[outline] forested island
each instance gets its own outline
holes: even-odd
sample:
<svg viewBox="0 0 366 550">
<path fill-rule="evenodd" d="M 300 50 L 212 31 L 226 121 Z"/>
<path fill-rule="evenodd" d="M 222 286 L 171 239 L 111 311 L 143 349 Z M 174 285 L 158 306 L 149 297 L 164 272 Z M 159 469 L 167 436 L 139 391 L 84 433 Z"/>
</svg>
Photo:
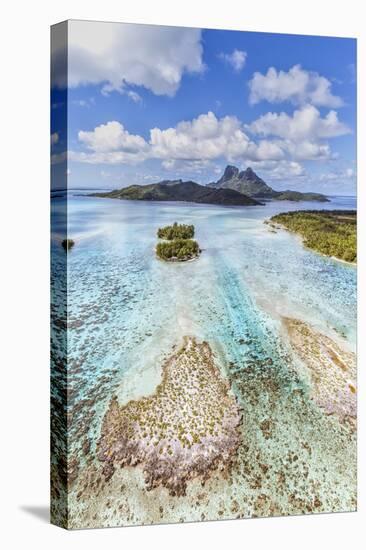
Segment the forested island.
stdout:
<svg viewBox="0 0 366 550">
<path fill-rule="evenodd" d="M 162 228 L 159 228 L 157 234 L 158 238 L 163 239 L 169 240 L 180 239 L 192 239 L 194 235 L 194 225 L 179 224 L 178 225 L 176 221 L 172 226 L 166 226 Z"/>
<path fill-rule="evenodd" d="M 201 251 L 197 242 L 191 238 L 194 236 L 194 225 L 178 224 L 176 222 L 172 225 L 163 227 L 158 229 L 157 233 L 158 239 L 164 239 L 164 242 L 159 242 L 156 247 L 156 253 L 159 258 L 166 261 L 188 261 L 197 258 Z"/>
<path fill-rule="evenodd" d="M 213 204 L 225 206 L 252 206 L 261 204 L 259 201 L 233 189 L 214 189 L 209 186 L 201 185 L 192 181 L 185 181 L 179 180 L 164 180 L 156 184 L 140 185 L 133 185 L 120 189 L 104 192 L 98 192 L 90 194 L 90 196 L 104 198 L 124 200 L 159 201 L 175 201 L 196 203 L 203 204 Z"/>
<path fill-rule="evenodd" d="M 75 244 L 74 240 L 70 239 L 64 239 L 61 244 L 62 244 L 62 246 L 66 252 L 71 249 L 74 245 Z"/>
<path fill-rule="evenodd" d="M 278 214 L 271 218 L 269 223 L 278 224 L 295 233 L 299 234 L 303 239 L 305 246 L 318 252 L 351 263 L 356 263 L 357 259 L 357 222 L 356 211 L 352 210 L 325 210 L 319 211 L 307 210 L 305 211 L 297 211 Z"/>
</svg>

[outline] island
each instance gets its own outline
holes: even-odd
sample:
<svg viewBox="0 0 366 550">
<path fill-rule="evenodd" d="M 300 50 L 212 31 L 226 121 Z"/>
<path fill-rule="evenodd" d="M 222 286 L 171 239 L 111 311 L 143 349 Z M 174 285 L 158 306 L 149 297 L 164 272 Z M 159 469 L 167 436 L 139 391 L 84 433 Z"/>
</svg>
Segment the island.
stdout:
<svg viewBox="0 0 366 550">
<path fill-rule="evenodd" d="M 305 246 L 322 254 L 329 256 L 351 263 L 356 263 L 357 259 L 357 220 L 356 211 L 352 210 L 305 210 L 277 214 L 266 221 L 273 227 L 279 226 L 284 228 L 301 236 Z"/>
<path fill-rule="evenodd" d="M 244 194 L 252 198 L 272 200 L 303 201 L 310 201 L 327 202 L 330 200 L 324 195 L 319 193 L 309 192 L 302 192 L 289 190 L 279 191 L 275 190 L 267 184 L 249 166 L 246 170 L 240 171 L 236 166 L 228 165 L 225 169 L 224 173 L 218 181 L 210 183 L 209 187 L 216 189 L 232 189 Z"/>
<path fill-rule="evenodd" d="M 164 239 L 164 242 L 159 242 L 156 247 L 156 253 L 159 258 L 166 261 L 176 261 L 181 262 L 193 260 L 198 257 L 201 251 L 197 241 L 192 239 L 195 231 L 193 225 L 179 224 L 175 221 L 174 224 L 163 227 L 158 229 L 157 233 L 158 239 Z"/>
<path fill-rule="evenodd" d="M 156 201 L 177 201 L 228 206 L 253 206 L 261 204 L 258 200 L 232 189 L 214 189 L 208 186 L 201 185 L 192 181 L 184 181 L 180 180 L 164 180 L 158 183 L 146 185 L 132 185 L 124 188 L 106 192 L 95 192 L 88 196 L 114 199 L 127 200 Z"/>
<path fill-rule="evenodd" d="M 194 236 L 194 225 L 179 224 L 175 221 L 174 224 L 170 226 L 166 226 L 158 229 L 157 235 L 159 239 L 173 240 L 176 239 L 192 239 Z"/>
<path fill-rule="evenodd" d="M 61 244 L 65 251 L 67 251 L 71 249 L 75 244 L 74 240 L 70 239 L 64 239 Z"/>
<path fill-rule="evenodd" d="M 156 249 L 156 253 L 159 258 L 168 261 L 187 261 L 192 260 L 198 257 L 200 253 L 199 245 L 198 245 L 197 241 L 190 239 L 175 239 L 175 240 L 167 242 L 158 243 Z"/>
</svg>

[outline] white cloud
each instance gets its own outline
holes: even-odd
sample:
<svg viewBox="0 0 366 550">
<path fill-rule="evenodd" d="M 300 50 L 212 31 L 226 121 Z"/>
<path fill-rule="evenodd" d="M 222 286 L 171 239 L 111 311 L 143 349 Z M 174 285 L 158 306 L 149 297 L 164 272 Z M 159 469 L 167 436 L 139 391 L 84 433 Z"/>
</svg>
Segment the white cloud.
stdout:
<svg viewBox="0 0 366 550">
<path fill-rule="evenodd" d="M 69 25 L 68 44 L 69 44 L 68 85 L 72 87 L 89 84 L 102 84 L 105 93 L 115 90 L 125 93 L 129 85 L 146 87 L 155 94 L 173 96 L 179 87 L 184 73 L 201 73 L 204 69 L 202 58 L 201 32 L 199 29 L 99 22 L 71 21 Z M 57 86 L 65 86 L 65 81 L 59 76 L 65 71 L 58 71 L 58 64 L 62 62 L 62 52 L 55 51 L 54 56 L 54 68 L 53 83 Z M 138 100 L 138 93 L 134 91 L 129 96 L 133 100 Z"/>
<path fill-rule="evenodd" d="M 94 97 L 89 97 L 91 98 L 76 100 L 72 100 L 71 103 L 76 106 L 84 108 L 89 108 L 94 106 L 95 105 L 95 101 Z"/>
<path fill-rule="evenodd" d="M 122 164 L 135 165 L 147 159 L 146 155 L 135 153 L 130 153 L 122 151 L 106 152 L 90 152 L 69 150 L 67 154 L 67 157 L 69 161 L 98 165 L 103 164 L 119 165 Z"/>
<path fill-rule="evenodd" d="M 250 140 L 242 129 L 240 121 L 235 116 L 228 116 L 218 119 L 212 111 L 199 116 L 191 121 L 183 121 L 178 123 L 176 127 L 163 130 L 154 127 L 150 132 L 150 141 L 154 157 L 165 159 L 173 159 L 206 160 L 225 156 L 229 158 L 236 158 L 247 153 L 250 146 Z"/>
<path fill-rule="evenodd" d="M 282 148 L 287 151 L 292 158 L 298 160 L 326 160 L 333 159 L 337 158 L 337 154 L 332 153 L 331 149 L 328 143 L 323 143 L 307 141 L 297 142 L 291 142 L 290 140 L 286 140 L 281 143 Z"/>
<path fill-rule="evenodd" d="M 212 169 L 212 161 L 206 160 L 177 160 L 171 159 L 162 161 L 162 167 L 166 170 L 173 171 L 177 174 L 187 174 L 188 171 L 192 173 L 206 173 L 206 171 Z"/>
<path fill-rule="evenodd" d="M 218 119 L 213 112 L 207 112 L 190 121 L 181 121 L 176 126 L 165 129 L 156 128 L 150 129 L 150 138 L 147 142 L 142 136 L 130 134 L 119 121 L 111 121 L 97 127 L 92 131 L 79 131 L 78 137 L 80 142 L 89 150 L 80 152 L 70 151 L 70 159 L 81 162 L 109 164 L 137 163 L 149 159 L 158 159 L 162 161 L 165 168 L 171 168 L 175 163 L 196 169 L 204 163 L 217 159 L 222 158 L 232 161 L 243 159 L 256 160 L 280 159 L 284 157 L 284 153 L 278 144 L 265 139 L 257 142 L 251 141 L 245 132 L 242 123 L 234 116 L 226 116 Z"/>
<path fill-rule="evenodd" d="M 240 50 L 234 49 L 232 53 L 228 54 L 222 53 L 219 54 L 219 58 L 226 62 L 227 63 L 233 68 L 235 72 L 240 72 L 244 67 L 246 62 L 247 56 L 247 52 Z"/>
<path fill-rule="evenodd" d="M 258 143 L 254 159 L 257 160 L 262 160 L 264 161 L 269 159 L 274 160 L 279 160 L 283 158 L 285 154 L 279 142 L 270 141 L 268 140 L 262 140 Z"/>
<path fill-rule="evenodd" d="M 92 131 L 79 131 L 78 135 L 79 141 L 80 141 L 87 146 L 87 148 L 97 153 L 104 153 L 116 151 L 127 153 L 137 153 L 144 152 L 148 147 L 148 145 L 142 136 L 130 134 L 122 124 L 116 121 L 111 121 L 97 127 Z"/>
<path fill-rule="evenodd" d="M 304 178 L 306 174 L 304 167 L 298 162 L 286 160 L 281 160 L 279 161 L 275 161 L 253 162 L 252 165 L 253 168 L 266 172 L 266 179 L 271 180 L 284 180 L 296 178 Z"/>
<path fill-rule="evenodd" d="M 150 131 L 150 141 L 153 157 L 168 160 L 204 161 L 217 159 L 222 157 L 230 161 L 241 159 L 261 160 L 282 158 L 284 154 L 276 143 L 272 143 L 267 140 L 263 140 L 258 143 L 251 141 L 245 132 L 242 124 L 236 116 L 226 116 L 218 119 L 213 112 L 199 115 L 195 120 L 179 122 L 176 127 L 163 130 L 155 128 Z"/>
<path fill-rule="evenodd" d="M 55 132 L 51 134 L 51 139 L 50 137 L 51 145 L 52 146 L 58 143 L 59 139 L 59 134 L 56 132 Z"/>
<path fill-rule="evenodd" d="M 149 138 L 131 134 L 119 121 L 111 121 L 95 128 L 91 131 L 79 131 L 79 142 L 87 149 L 80 152 L 71 151 L 71 160 L 96 164 L 135 164 L 150 159 L 161 160 L 164 168 L 171 169 L 184 166 L 188 169 L 197 171 L 208 162 L 220 159 L 224 159 L 230 162 L 241 161 L 249 162 L 315 160 L 336 158 L 325 138 L 340 136 L 349 132 L 348 127 L 339 121 L 336 113 L 332 110 L 323 118 L 315 107 L 307 105 L 296 111 L 291 116 L 286 113 L 268 113 L 246 126 L 235 116 L 225 116 L 220 118 L 210 111 L 191 120 L 179 122 L 175 127 L 161 129 L 156 127 L 150 130 Z"/>
<path fill-rule="evenodd" d="M 130 90 L 128 90 L 127 93 L 127 95 L 133 102 L 138 103 L 142 102 L 142 98 L 141 97 L 137 92 Z"/>
<path fill-rule="evenodd" d="M 278 113 L 270 112 L 263 115 L 253 122 L 248 127 L 253 133 L 264 136 L 274 136 L 286 139 L 290 139 L 297 142 L 305 140 L 324 139 L 336 137 L 350 133 L 350 129 L 343 123 L 339 121 L 337 113 L 332 110 L 323 118 L 318 110 L 314 106 L 306 105 L 299 110 L 295 110 L 292 116 L 284 112 Z"/>
<path fill-rule="evenodd" d="M 319 181 L 330 182 L 336 182 L 343 183 L 348 180 L 355 181 L 356 177 L 355 171 L 351 168 L 346 168 L 348 169 L 342 170 L 329 172 L 321 174 L 319 178 L 321 180 Z"/>
<path fill-rule="evenodd" d="M 283 150 L 289 152 L 294 159 L 311 159 L 330 158 L 332 155 L 330 147 L 324 140 L 348 134 L 350 130 L 345 124 L 339 121 L 337 113 L 332 110 L 325 117 L 321 117 L 320 112 L 314 106 L 306 105 L 290 115 L 284 112 L 278 113 L 270 112 L 263 115 L 246 127 L 250 131 L 255 134 L 264 137 L 278 138 L 277 145 Z"/>
<path fill-rule="evenodd" d="M 331 81 L 315 72 L 306 71 L 299 65 L 295 65 L 287 72 L 281 70 L 277 71 L 275 67 L 270 67 L 265 75 L 255 71 L 252 79 L 249 82 L 250 93 L 249 100 L 250 104 L 256 104 L 263 100 L 273 103 L 279 103 L 288 101 L 296 105 L 301 105 L 307 103 L 314 105 L 335 108 L 342 106 L 343 102 L 341 98 L 332 94 L 331 89 Z"/>
</svg>

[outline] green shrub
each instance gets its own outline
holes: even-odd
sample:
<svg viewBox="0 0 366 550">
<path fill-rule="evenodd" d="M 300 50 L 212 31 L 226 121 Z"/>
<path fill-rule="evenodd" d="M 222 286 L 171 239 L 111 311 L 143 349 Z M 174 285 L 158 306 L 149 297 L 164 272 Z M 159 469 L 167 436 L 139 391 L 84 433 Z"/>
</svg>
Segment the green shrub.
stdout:
<svg viewBox="0 0 366 550">
<path fill-rule="evenodd" d="M 172 241 L 159 243 L 157 244 L 156 251 L 158 257 L 164 260 L 169 260 L 176 259 L 180 261 L 188 260 L 198 256 L 200 251 L 197 241 L 190 239 L 177 239 Z"/>
<path fill-rule="evenodd" d="M 159 228 L 157 234 L 158 238 L 169 240 L 180 239 L 189 239 L 193 238 L 194 234 L 194 225 L 177 224 L 176 222 L 172 225 Z"/>
<path fill-rule="evenodd" d="M 305 245 L 310 248 L 328 256 L 332 256 L 350 262 L 357 262 L 357 220 L 355 211 L 324 211 L 297 211 L 279 214 L 272 217 L 271 221 L 281 224 L 287 229 L 302 236 Z"/>
</svg>

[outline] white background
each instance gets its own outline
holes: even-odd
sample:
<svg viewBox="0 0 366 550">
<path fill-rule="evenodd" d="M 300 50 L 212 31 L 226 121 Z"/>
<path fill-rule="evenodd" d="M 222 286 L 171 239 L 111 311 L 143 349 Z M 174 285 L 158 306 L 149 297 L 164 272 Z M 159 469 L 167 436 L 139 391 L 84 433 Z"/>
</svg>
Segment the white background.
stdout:
<svg viewBox="0 0 366 550">
<path fill-rule="evenodd" d="M 213 4 L 213 0 L 149 0 L 100 0 L 14 1 L 1 4 L 1 116 L 0 120 L 1 162 L 0 220 L 1 224 L 1 321 L 0 386 L 1 390 L 0 473 L 0 539 L 3 548 L 65 549 L 140 547 L 177 549 L 224 548 L 234 544 L 244 548 L 298 549 L 343 548 L 357 549 L 363 547 L 361 533 L 366 524 L 365 443 L 365 314 L 365 158 L 365 110 L 366 86 L 365 25 L 361 1 L 315 0 L 259 0 L 250 2 L 227 0 Z M 92 19 L 292 33 L 349 36 L 358 38 L 359 100 L 359 130 L 358 134 L 359 160 L 359 341 L 359 511 L 355 513 L 164 526 L 67 532 L 48 524 L 49 420 L 49 235 L 49 25 L 68 18 Z"/>
</svg>

